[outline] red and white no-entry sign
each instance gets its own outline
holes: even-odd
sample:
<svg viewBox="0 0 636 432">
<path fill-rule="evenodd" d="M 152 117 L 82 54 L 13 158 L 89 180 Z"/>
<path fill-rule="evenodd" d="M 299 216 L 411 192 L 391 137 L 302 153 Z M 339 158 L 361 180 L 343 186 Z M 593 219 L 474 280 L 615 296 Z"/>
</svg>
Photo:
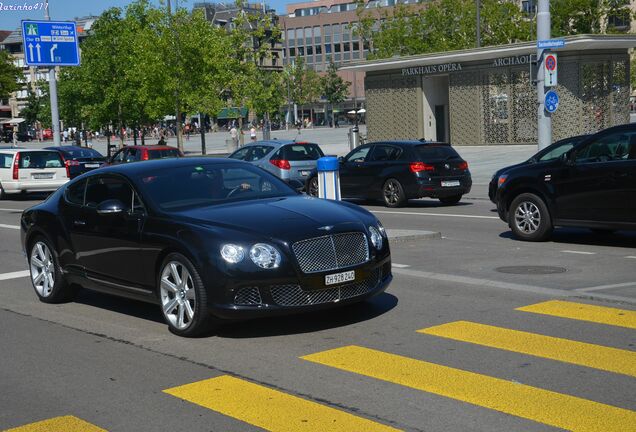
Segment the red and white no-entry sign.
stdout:
<svg viewBox="0 0 636 432">
<path fill-rule="evenodd" d="M 551 53 L 546 55 L 544 62 L 544 85 L 547 87 L 557 86 L 557 54 Z"/>
</svg>

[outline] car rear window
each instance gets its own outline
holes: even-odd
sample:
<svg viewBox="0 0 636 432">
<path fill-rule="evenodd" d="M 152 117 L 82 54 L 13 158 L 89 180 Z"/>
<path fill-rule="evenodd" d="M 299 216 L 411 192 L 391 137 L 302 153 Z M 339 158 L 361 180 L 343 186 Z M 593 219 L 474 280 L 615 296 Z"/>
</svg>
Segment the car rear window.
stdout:
<svg viewBox="0 0 636 432">
<path fill-rule="evenodd" d="M 460 157 L 456 151 L 452 147 L 448 146 L 438 145 L 419 145 L 415 147 L 416 153 L 419 158 L 423 160 L 444 160 L 457 158 L 459 159 Z"/>
<path fill-rule="evenodd" d="M 316 160 L 324 156 L 324 155 L 319 146 L 315 144 L 294 144 L 292 145 L 286 145 L 280 150 L 281 158 L 289 161 L 293 161 Z"/>
<path fill-rule="evenodd" d="M 0 153 L 0 168 L 7 168 L 7 169 L 12 167 L 12 164 L 14 155 L 10 154 Z"/>
<path fill-rule="evenodd" d="M 149 159 L 153 159 L 172 158 L 179 157 L 179 154 L 178 149 L 148 149 L 148 155 Z"/>
<path fill-rule="evenodd" d="M 91 149 L 78 149 L 74 150 L 65 150 L 64 152 L 73 160 L 77 159 L 92 158 L 104 158 L 101 154 L 95 150 Z"/>
<path fill-rule="evenodd" d="M 20 152 L 19 168 L 30 169 L 57 168 L 62 168 L 64 167 L 61 155 L 57 152 L 53 151 L 43 151 L 39 152 Z"/>
</svg>

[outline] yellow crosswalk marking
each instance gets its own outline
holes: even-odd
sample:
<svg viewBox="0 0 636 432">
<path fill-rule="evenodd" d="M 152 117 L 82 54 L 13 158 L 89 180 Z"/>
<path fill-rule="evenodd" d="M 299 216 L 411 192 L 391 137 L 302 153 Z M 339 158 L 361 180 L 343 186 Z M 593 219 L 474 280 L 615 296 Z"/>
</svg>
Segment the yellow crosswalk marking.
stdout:
<svg viewBox="0 0 636 432">
<path fill-rule="evenodd" d="M 419 333 L 432 335 L 530 355 L 632 376 L 636 377 L 636 352 L 536 334 L 513 330 L 482 324 L 463 321 L 460 321 L 418 330 Z"/>
<path fill-rule="evenodd" d="M 590 305 L 557 300 L 553 300 L 536 304 L 518 308 L 515 310 L 553 316 L 597 323 L 636 329 L 636 311 Z"/>
<path fill-rule="evenodd" d="M 7 430 L 4 432 L 106 432 L 105 430 L 85 421 L 73 416 L 63 416 L 41 421 L 22 426 Z"/>
<path fill-rule="evenodd" d="M 357 346 L 349 346 L 301 357 L 306 360 L 447 397 L 572 431 L 583 432 L 621 432 L 636 430 L 636 412 L 530 386 L 410 358 Z"/>
<path fill-rule="evenodd" d="M 165 390 L 163 391 L 169 394 L 269 431 L 310 432 L 396 432 L 396 429 L 329 407 L 240 379 L 229 376 L 222 376 Z"/>
</svg>

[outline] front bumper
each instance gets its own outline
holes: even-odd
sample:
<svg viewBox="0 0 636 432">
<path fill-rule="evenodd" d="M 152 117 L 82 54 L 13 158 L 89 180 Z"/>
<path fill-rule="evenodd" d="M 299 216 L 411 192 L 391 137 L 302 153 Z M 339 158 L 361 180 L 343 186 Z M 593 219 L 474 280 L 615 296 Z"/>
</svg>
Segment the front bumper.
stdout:
<svg viewBox="0 0 636 432">
<path fill-rule="evenodd" d="M 311 311 L 329 309 L 363 301 L 385 291 L 392 280 L 390 253 L 383 259 L 370 261 L 362 265 L 352 268 L 345 268 L 329 273 L 338 273 L 352 270 L 356 271 L 356 281 L 330 286 L 324 286 L 324 273 L 313 275 L 300 281 L 296 278 L 273 282 L 263 281 L 253 284 L 245 283 L 230 290 L 226 294 L 226 303 L 210 305 L 212 313 L 219 318 L 231 320 L 284 315 L 303 313 Z M 252 304 L 237 304 L 237 300 L 242 302 Z"/>
</svg>

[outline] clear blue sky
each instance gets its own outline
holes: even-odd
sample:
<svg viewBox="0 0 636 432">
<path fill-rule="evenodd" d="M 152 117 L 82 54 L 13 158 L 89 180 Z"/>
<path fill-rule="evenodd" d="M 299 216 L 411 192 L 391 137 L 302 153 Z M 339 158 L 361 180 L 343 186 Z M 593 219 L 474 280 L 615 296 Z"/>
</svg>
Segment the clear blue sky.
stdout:
<svg viewBox="0 0 636 432">
<path fill-rule="evenodd" d="M 132 2 L 132 0 L 49 0 L 51 19 L 56 20 L 68 20 L 89 15 L 98 15 L 105 10 L 111 7 L 124 7 Z M 10 6 L 25 5 L 38 6 L 43 4 L 43 0 L 0 0 L 2 7 L 0 10 L 0 29 L 5 30 L 13 30 L 19 27 L 22 19 L 44 19 L 44 9 L 29 11 L 3 10 Z M 266 1 L 266 3 L 273 7 L 281 14 L 284 10 L 285 4 L 293 2 L 282 0 Z M 172 0 L 173 7 L 176 2 L 182 7 L 190 9 L 195 2 L 204 1 L 202 0 Z M 159 5 L 161 0 L 152 0 L 152 3 Z M 225 3 L 229 3 L 234 0 L 226 0 Z M 209 4 L 216 2 L 208 0 Z M 294 3 L 301 0 L 293 0 Z"/>
</svg>

